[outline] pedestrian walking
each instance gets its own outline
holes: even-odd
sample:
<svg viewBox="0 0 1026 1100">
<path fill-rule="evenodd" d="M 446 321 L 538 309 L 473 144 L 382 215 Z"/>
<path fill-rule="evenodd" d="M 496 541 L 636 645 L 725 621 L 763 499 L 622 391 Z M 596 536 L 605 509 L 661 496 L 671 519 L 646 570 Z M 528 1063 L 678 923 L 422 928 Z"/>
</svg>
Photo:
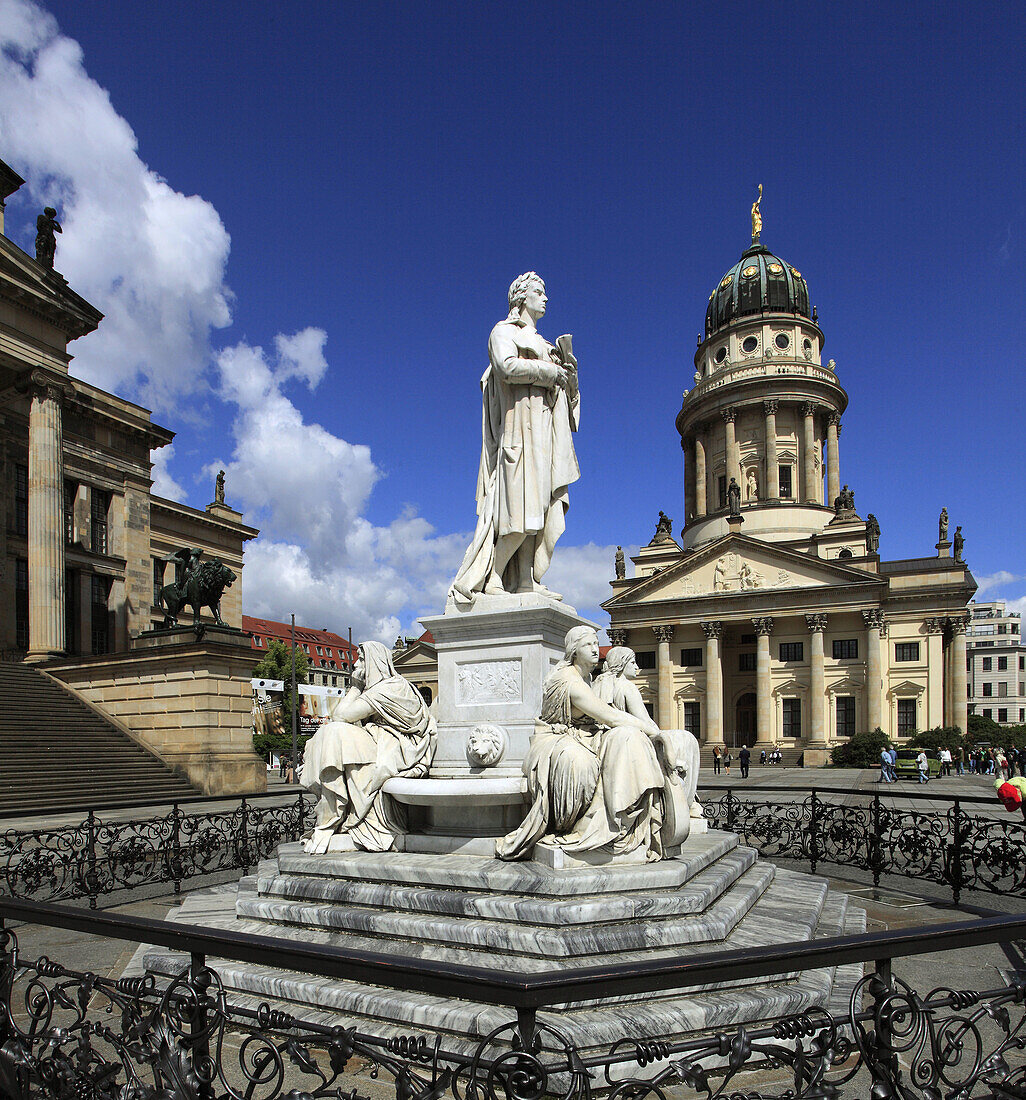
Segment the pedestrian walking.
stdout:
<svg viewBox="0 0 1026 1100">
<path fill-rule="evenodd" d="M 724 756 L 724 766 L 725 774 L 729 776 L 732 760 L 731 750 L 727 749 Z"/>
<path fill-rule="evenodd" d="M 897 763 L 897 751 L 895 746 L 891 745 L 889 749 L 889 758 L 890 762 L 889 773 L 891 781 L 896 783 L 897 779 L 896 767 Z"/>
<path fill-rule="evenodd" d="M 955 749 L 955 768 L 957 776 L 962 776 L 965 774 L 964 765 L 964 756 L 965 756 L 963 748 L 960 746 Z"/>
<path fill-rule="evenodd" d="M 739 762 L 742 779 L 747 779 L 749 775 L 749 770 L 751 754 L 748 746 L 742 746 L 739 752 Z"/>
<path fill-rule="evenodd" d="M 722 756 L 721 749 L 717 745 L 713 750 L 713 762 L 714 774 L 719 775 L 721 771 Z"/>
<path fill-rule="evenodd" d="M 918 774 L 918 782 L 921 784 L 929 782 L 929 763 L 925 751 L 921 750 L 916 759 Z"/>
<path fill-rule="evenodd" d="M 891 782 L 890 765 L 891 767 L 889 746 L 885 746 L 881 749 L 880 756 L 880 774 L 878 782 L 885 783 Z"/>
</svg>

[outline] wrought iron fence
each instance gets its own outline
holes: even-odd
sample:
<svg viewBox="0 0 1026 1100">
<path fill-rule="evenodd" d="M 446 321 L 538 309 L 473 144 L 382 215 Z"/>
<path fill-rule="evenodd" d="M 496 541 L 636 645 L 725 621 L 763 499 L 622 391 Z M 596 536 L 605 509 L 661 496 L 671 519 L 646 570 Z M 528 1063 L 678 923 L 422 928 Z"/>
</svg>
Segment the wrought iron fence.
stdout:
<svg viewBox="0 0 1026 1100">
<path fill-rule="evenodd" d="M 819 1100 L 840 1096 L 934 1100 L 1023 1096 L 1026 1089 L 1026 984 L 1017 978 L 983 991 L 937 988 L 922 995 L 891 973 L 893 959 L 1012 942 L 1026 935 L 1026 917 L 1007 917 L 722 953 L 683 960 L 648 960 L 571 972 L 562 969 L 519 975 L 440 962 L 197 929 L 169 923 L 0 898 L 0 1092 L 11 1100 L 48 1097 L 89 1100 L 358 1100 L 373 1078 L 390 1083 L 398 1100 L 539 1100 L 545 1096 L 584 1100 L 601 1093 L 623 1100 L 685 1096 Z M 613 1044 L 582 1051 L 561 1031 L 558 1005 L 670 991 L 855 963 L 875 965 L 856 986 L 847 1012 L 833 1015 L 821 1009 L 702 1034 L 680 1033 L 642 1041 L 626 1033 Z M 509 1018 L 487 1034 L 464 1035 L 462 1044 L 431 1024 L 410 1033 L 375 1034 L 352 1027 L 305 1020 L 270 1004 L 235 1000 L 206 961 L 208 956 L 280 967 L 329 978 L 471 1000 L 507 1009 Z M 23 959 L 13 919 L 180 950 L 191 960 L 178 977 L 111 979 L 66 967 L 51 958 Z M 743 1075 L 754 1068 L 763 1071 L 757 1082 Z"/>
<path fill-rule="evenodd" d="M 744 843 L 768 857 L 782 857 L 808 863 L 813 873 L 821 863 L 871 871 L 876 886 L 886 874 L 936 883 L 949 889 L 956 905 L 965 889 L 1026 897 L 1026 820 L 971 811 L 972 806 L 995 807 L 994 799 L 975 796 L 949 796 L 906 794 L 895 796 L 833 788 L 786 789 L 747 784 L 740 798 L 731 788 L 717 794 L 705 791 L 702 802 L 711 827 L 736 832 Z M 944 810 L 922 808 L 927 801 L 949 803 Z M 768 799 L 754 797 L 756 791 L 775 791 L 777 797 Z"/>
<path fill-rule="evenodd" d="M 245 797 L 225 810 L 223 797 L 176 802 L 165 814 L 122 820 L 126 808 L 119 807 L 117 817 L 105 818 L 101 807 L 90 808 L 81 822 L 50 827 L 12 828 L 0 832 L 0 887 L 13 896 L 48 902 L 88 898 L 90 908 L 96 908 L 101 897 L 156 884 L 171 884 L 177 894 L 185 880 L 238 870 L 247 875 L 258 861 L 271 855 L 282 841 L 297 840 L 312 819 L 312 798 L 306 791 L 283 797 L 280 792 Z"/>
</svg>

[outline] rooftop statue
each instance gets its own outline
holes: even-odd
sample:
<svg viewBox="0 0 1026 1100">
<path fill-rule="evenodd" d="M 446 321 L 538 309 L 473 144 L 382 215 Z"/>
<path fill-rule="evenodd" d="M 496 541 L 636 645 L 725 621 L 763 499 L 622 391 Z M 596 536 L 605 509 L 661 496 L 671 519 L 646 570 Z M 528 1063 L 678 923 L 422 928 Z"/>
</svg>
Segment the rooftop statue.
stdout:
<svg viewBox="0 0 1026 1100">
<path fill-rule="evenodd" d="M 617 548 L 614 561 L 615 577 L 618 580 L 625 579 L 625 558 L 622 546 L 617 545 Z"/>
<path fill-rule="evenodd" d="M 655 537 L 659 539 L 666 538 L 672 538 L 672 530 L 673 520 L 660 509 L 656 528 Z"/>
<path fill-rule="evenodd" d="M 225 472 L 222 468 L 217 474 L 215 482 L 215 502 L 221 504 L 225 504 Z"/>
<path fill-rule="evenodd" d="M 867 552 L 874 554 L 879 552 L 880 528 L 878 521 L 874 514 L 870 513 L 867 517 L 866 524 Z"/>
<path fill-rule="evenodd" d="M 761 183 L 758 186 L 758 199 L 752 204 L 751 213 L 752 245 L 759 244 L 762 227 L 761 202 L 763 191 L 763 187 Z"/>
<path fill-rule="evenodd" d="M 317 796 L 315 829 L 303 846 L 308 853 L 361 850 L 388 851 L 408 827 L 405 808 L 382 791 L 383 784 L 395 775 L 419 779 L 428 773 L 436 747 L 435 724 L 420 693 L 396 671 L 388 648 L 377 641 L 361 643 L 350 690 L 336 705 L 329 721 L 321 725 L 307 745 L 299 782 Z"/>
<path fill-rule="evenodd" d="M 508 290 L 509 315 L 493 327 L 488 344 L 489 365 L 481 381 L 483 394 L 482 449 L 477 486 L 477 528 L 449 593 L 456 602 L 471 603 L 477 594 L 538 592 L 556 599 L 562 598 L 540 583 L 551 562 L 555 544 L 565 528 L 565 513 L 569 505 L 568 487 L 581 476 L 571 434 L 577 430 L 579 402 L 576 361 L 570 336 L 561 336 L 553 346 L 536 331 L 536 322 L 544 315 L 547 302 L 544 283 L 536 273 L 528 272 L 516 279 Z"/>
<path fill-rule="evenodd" d="M 946 508 L 942 508 L 939 518 L 938 525 L 939 535 L 938 542 L 946 542 L 948 537 L 949 521 L 948 513 Z"/>
<path fill-rule="evenodd" d="M 964 548 L 964 537 L 962 533 L 961 525 L 957 526 L 953 537 L 954 557 L 956 561 L 961 562 Z"/>
<path fill-rule="evenodd" d="M 660 730 L 616 675 L 604 691 L 614 703 L 606 702 L 591 685 L 591 675 L 599 660 L 599 641 L 593 629 L 580 625 L 566 634 L 564 658 L 545 679 L 541 716 L 523 765 L 532 804 L 520 828 L 496 842 L 496 855 L 503 860 L 529 859 L 536 843 L 544 839 L 570 853 L 600 850 L 621 856 L 643 848 L 647 862 L 663 859 L 664 845 L 679 844 L 689 832 L 688 787 L 697 764 L 683 730 Z M 667 783 L 673 787 L 670 801 L 666 798 Z"/>
<path fill-rule="evenodd" d="M 55 233 L 62 233 L 62 228 L 56 219 L 56 209 L 51 207 L 45 207 L 43 213 L 37 217 L 37 233 L 35 241 L 36 260 L 49 270 L 53 270 L 55 261 L 56 243 Z"/>
</svg>

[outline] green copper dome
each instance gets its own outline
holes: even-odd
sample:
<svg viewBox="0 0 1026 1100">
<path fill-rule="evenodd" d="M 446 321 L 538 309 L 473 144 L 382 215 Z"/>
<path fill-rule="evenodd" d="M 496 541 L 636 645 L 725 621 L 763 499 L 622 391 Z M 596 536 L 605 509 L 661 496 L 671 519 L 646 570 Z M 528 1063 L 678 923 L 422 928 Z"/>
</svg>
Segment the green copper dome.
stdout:
<svg viewBox="0 0 1026 1100">
<path fill-rule="evenodd" d="M 762 244 L 753 244 L 724 276 L 710 297 L 707 313 L 705 331 L 707 338 L 725 326 L 743 317 L 761 314 L 792 314 L 814 320 L 810 311 L 808 287 L 800 272 L 785 261 L 774 255 Z"/>
</svg>

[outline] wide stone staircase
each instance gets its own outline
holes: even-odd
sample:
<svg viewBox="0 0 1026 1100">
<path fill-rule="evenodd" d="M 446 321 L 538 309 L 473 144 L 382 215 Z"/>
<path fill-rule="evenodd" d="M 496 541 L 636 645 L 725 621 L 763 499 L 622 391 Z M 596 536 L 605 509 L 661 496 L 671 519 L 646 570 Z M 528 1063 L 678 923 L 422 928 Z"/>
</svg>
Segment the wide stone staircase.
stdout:
<svg viewBox="0 0 1026 1100">
<path fill-rule="evenodd" d="M 199 793 L 186 780 L 49 677 L 26 664 L 0 663 L 0 815 L 23 813 L 27 815 L 87 809 L 91 804 L 126 805 L 138 802 L 167 802 Z"/>
<path fill-rule="evenodd" d="M 800 748 L 786 748 L 781 750 L 782 761 L 773 767 L 779 768 L 785 767 L 801 767 L 804 750 Z M 703 745 L 701 749 L 701 767 L 706 776 L 713 774 L 713 753 L 710 747 Z M 738 748 L 730 748 L 732 759 L 732 771 L 738 768 Z M 751 766 L 759 766 L 759 757 L 760 749 L 752 749 Z"/>
</svg>

